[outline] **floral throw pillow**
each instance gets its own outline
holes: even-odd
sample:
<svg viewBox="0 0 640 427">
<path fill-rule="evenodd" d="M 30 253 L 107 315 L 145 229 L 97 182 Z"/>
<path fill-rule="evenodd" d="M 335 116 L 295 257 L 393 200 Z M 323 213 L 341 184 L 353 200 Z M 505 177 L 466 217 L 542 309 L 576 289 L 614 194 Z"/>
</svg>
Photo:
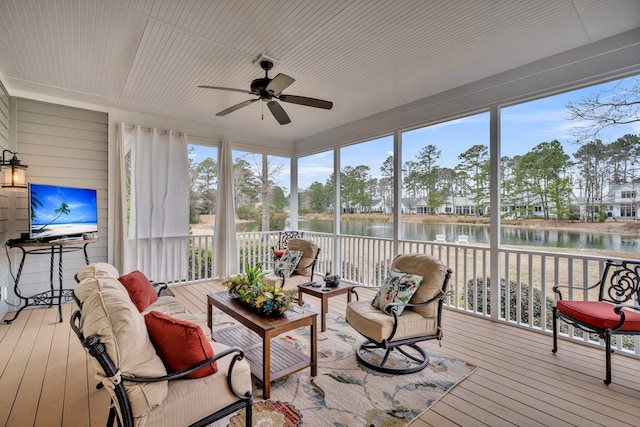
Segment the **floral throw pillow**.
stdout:
<svg viewBox="0 0 640 427">
<path fill-rule="evenodd" d="M 276 264 L 275 263 L 274 272 L 277 274 L 284 274 L 284 277 L 288 278 L 293 275 L 294 270 L 302 257 L 303 254 L 302 251 L 292 250 L 287 250 Z"/>
<path fill-rule="evenodd" d="M 373 298 L 372 305 L 378 308 L 387 314 L 391 314 L 385 311 L 386 306 L 393 302 L 408 303 L 413 295 L 417 290 L 422 282 L 423 277 L 418 275 L 408 274 L 394 268 L 390 271 L 389 275 L 380 289 Z M 402 306 L 396 306 L 396 315 L 401 315 L 404 309 Z"/>
</svg>

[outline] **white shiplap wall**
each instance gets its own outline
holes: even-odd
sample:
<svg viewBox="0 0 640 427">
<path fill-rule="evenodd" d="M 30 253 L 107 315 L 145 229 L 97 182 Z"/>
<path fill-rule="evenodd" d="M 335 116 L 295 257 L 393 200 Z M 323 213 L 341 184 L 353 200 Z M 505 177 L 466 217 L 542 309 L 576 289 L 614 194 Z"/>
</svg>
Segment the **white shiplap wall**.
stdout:
<svg viewBox="0 0 640 427">
<path fill-rule="evenodd" d="M 99 242 L 88 247 L 90 262 L 107 261 L 107 208 L 108 186 L 108 117 L 106 113 L 92 111 L 18 98 L 16 111 L 17 145 L 21 161 L 28 166 L 27 178 L 29 182 L 46 184 L 98 189 L 98 204 Z M 29 295 L 47 290 L 49 286 L 49 270 L 50 256 L 47 254 L 27 255 L 20 282 L 20 290 L 23 295 Z M 27 192 L 19 193 L 16 200 L 15 219 L 9 219 L 8 230 L 3 239 L 20 237 L 20 233 L 28 231 L 28 220 L 29 214 Z M 64 288 L 73 288 L 75 284 L 72 276 L 85 264 L 82 251 L 63 254 Z M 10 257 L 14 273 L 17 269 L 21 256 L 20 249 L 10 250 Z M 8 302 L 18 302 L 11 290 Z M 57 280 L 57 257 L 53 279 Z"/>
<path fill-rule="evenodd" d="M 9 98 L 2 84 L 0 82 L 0 150 L 9 149 Z M 8 206 L 10 193 L 0 191 L 0 242 L 6 241 L 9 237 L 8 233 L 9 211 Z M 6 258 L 0 256 L 0 286 L 9 286 L 10 280 L 9 278 L 8 263 Z M 0 301 L 0 318 L 2 318 L 9 308 L 5 301 Z"/>
</svg>

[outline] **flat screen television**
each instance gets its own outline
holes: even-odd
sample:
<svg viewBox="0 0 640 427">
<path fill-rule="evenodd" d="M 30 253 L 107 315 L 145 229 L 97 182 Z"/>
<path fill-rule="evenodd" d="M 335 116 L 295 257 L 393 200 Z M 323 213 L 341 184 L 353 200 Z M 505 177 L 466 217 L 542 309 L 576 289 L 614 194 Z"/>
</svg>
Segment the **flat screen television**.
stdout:
<svg viewBox="0 0 640 427">
<path fill-rule="evenodd" d="M 30 183 L 29 188 L 30 221 L 29 230 L 30 239 L 41 240 L 52 240 L 61 238 L 81 236 L 85 233 L 98 232 L 98 221 L 97 190 L 31 183 Z"/>
</svg>

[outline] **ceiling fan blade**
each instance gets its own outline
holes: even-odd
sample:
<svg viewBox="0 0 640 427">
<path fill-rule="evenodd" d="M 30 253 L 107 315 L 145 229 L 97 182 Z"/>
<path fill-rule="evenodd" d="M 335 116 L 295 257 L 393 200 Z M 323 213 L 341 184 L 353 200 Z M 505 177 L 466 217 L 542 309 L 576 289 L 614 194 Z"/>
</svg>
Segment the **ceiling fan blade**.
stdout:
<svg viewBox="0 0 640 427">
<path fill-rule="evenodd" d="M 248 105 L 259 100 L 259 98 L 255 99 L 251 99 L 235 105 L 217 113 L 216 116 L 224 116 Z"/>
<path fill-rule="evenodd" d="M 278 95 L 285 89 L 291 85 L 295 80 L 291 77 L 287 75 L 280 73 L 273 78 L 266 87 L 266 91 L 274 95 Z"/>
<path fill-rule="evenodd" d="M 198 88 L 212 89 L 229 91 L 242 93 L 249 94 L 255 94 L 252 92 L 247 90 L 231 88 L 213 86 L 201 85 L 199 85 Z"/>
<path fill-rule="evenodd" d="M 270 101 L 266 104 L 271 112 L 280 125 L 284 125 L 290 123 L 291 121 L 289 117 L 285 111 L 280 104 L 275 101 Z"/>
<path fill-rule="evenodd" d="M 322 100 L 314 98 L 292 95 L 281 95 L 278 99 L 284 102 L 292 103 L 312 107 L 326 109 L 330 109 L 333 107 L 333 103 L 329 101 Z"/>
</svg>

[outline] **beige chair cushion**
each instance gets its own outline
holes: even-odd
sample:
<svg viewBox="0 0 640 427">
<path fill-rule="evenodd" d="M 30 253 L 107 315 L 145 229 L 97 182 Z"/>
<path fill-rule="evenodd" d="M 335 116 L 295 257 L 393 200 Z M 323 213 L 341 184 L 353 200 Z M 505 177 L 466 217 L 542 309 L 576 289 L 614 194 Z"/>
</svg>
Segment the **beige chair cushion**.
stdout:
<svg viewBox="0 0 640 427">
<path fill-rule="evenodd" d="M 392 332 L 394 323 L 393 317 L 386 314 L 376 307 L 372 306 L 370 300 L 364 300 L 360 301 L 352 301 L 347 306 L 345 318 L 348 323 L 357 331 L 366 337 L 379 343 L 388 338 Z M 401 339 L 419 336 L 434 335 L 437 333 L 437 318 L 432 318 L 426 319 L 420 314 L 406 309 L 403 314 L 397 317 L 398 321 L 398 327 L 396 333 L 393 338 L 394 341 Z"/>
<path fill-rule="evenodd" d="M 298 263 L 298 268 L 308 266 L 313 262 L 317 254 L 318 246 L 313 241 L 305 239 L 291 239 L 288 244 L 288 249 L 300 251 L 302 252 L 302 257 Z M 300 275 L 309 278 L 311 277 L 311 266 L 302 270 L 298 269 L 294 271 L 294 275 Z"/>
<path fill-rule="evenodd" d="M 112 289 L 123 293 L 123 295 L 130 299 L 126 288 L 115 278 L 104 276 L 100 276 L 96 277 L 87 277 L 80 281 L 80 282 L 74 289 L 74 293 L 76 297 L 82 303 L 91 295 L 100 291 L 108 289 Z"/>
<path fill-rule="evenodd" d="M 110 264 L 106 263 L 102 263 L 93 263 L 85 266 L 80 269 L 76 276 L 78 281 L 82 281 L 86 278 L 93 277 L 108 277 L 117 279 L 120 276 L 118 271 L 115 267 Z"/>
<path fill-rule="evenodd" d="M 170 427 L 188 425 L 228 405 L 237 401 L 237 397 L 230 392 L 227 386 L 227 374 L 232 357 L 228 356 L 217 361 L 219 369 L 218 373 L 200 379 L 180 380 L 169 381 L 168 395 L 161 405 L 144 415 L 135 419 L 136 426 L 165 426 Z M 232 382 L 234 389 L 242 393 L 252 390 L 251 374 L 248 362 L 244 359 L 235 364 L 232 376 Z M 223 344 L 211 341 L 215 354 L 222 352 L 228 347 Z"/>
<path fill-rule="evenodd" d="M 423 277 L 422 283 L 410 300 L 410 303 L 417 303 L 426 301 L 432 298 L 440 292 L 443 283 L 447 268 L 439 259 L 430 255 L 420 254 L 400 254 L 395 257 L 392 264 L 392 268 L 396 268 L 401 271 L 406 273 L 415 274 Z M 427 318 L 437 317 L 437 304 L 433 303 L 423 307 L 408 307 L 407 310 L 413 310 Z M 401 317 L 403 317 L 407 314 L 405 310 Z"/>
<path fill-rule="evenodd" d="M 295 275 L 289 278 L 286 278 L 284 285 L 284 290 L 297 290 L 299 285 L 301 285 L 311 281 L 311 278 L 306 276 Z M 282 287 L 283 278 L 272 272 L 265 276 L 265 283 L 270 286 L 277 286 Z M 322 278 L 316 275 L 315 280 L 321 280 Z"/>
<path fill-rule="evenodd" d="M 119 290 L 110 288 L 90 294 L 83 303 L 81 322 L 80 327 L 85 337 L 96 335 L 105 346 L 107 352 L 115 365 L 123 374 L 142 377 L 153 377 L 166 375 L 167 371 L 157 354 L 149 338 L 143 317 L 126 294 Z M 168 392 L 168 385 L 166 381 L 157 383 L 135 384 L 125 381 L 125 385 L 134 417 L 140 417 L 157 405 L 163 402 Z M 96 360 L 91 358 L 98 372 L 104 374 Z M 105 279 L 98 279 L 99 282 Z"/>
<path fill-rule="evenodd" d="M 142 314 L 143 316 L 151 311 L 157 311 L 161 312 L 170 316 L 175 316 L 186 313 L 186 308 L 184 304 L 173 296 L 164 295 L 157 298 L 158 299 L 147 307 Z"/>
</svg>

